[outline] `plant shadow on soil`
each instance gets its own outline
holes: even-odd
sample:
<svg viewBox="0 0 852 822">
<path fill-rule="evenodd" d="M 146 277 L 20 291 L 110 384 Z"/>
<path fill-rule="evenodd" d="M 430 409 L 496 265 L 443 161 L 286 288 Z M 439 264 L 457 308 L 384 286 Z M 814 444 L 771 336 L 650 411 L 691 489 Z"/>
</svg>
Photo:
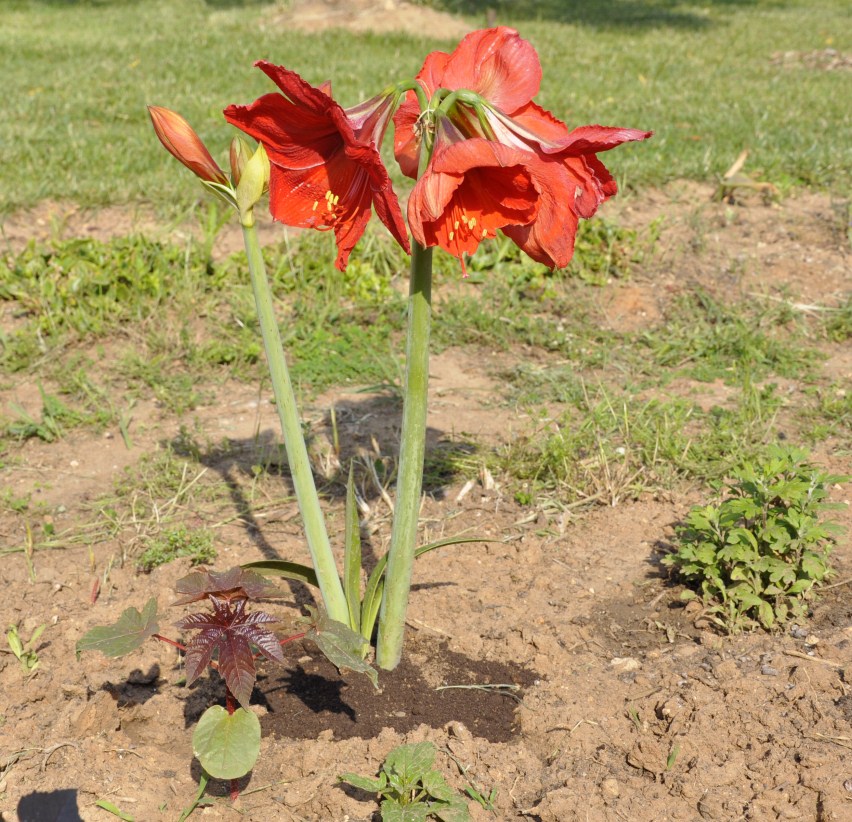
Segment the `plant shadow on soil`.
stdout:
<svg viewBox="0 0 852 822">
<path fill-rule="evenodd" d="M 473 735 L 495 743 L 509 741 L 517 731 L 515 710 L 522 701 L 524 691 L 539 679 L 533 670 L 516 665 L 467 657 L 448 649 L 445 643 L 414 632 L 409 638 L 403 659 L 394 671 L 379 671 L 379 689 L 375 690 L 368 677 L 347 671 L 342 674 L 310 643 L 295 643 L 285 647 L 286 669 L 266 667 L 259 678 L 257 687 L 268 706 L 268 713 L 262 720 L 263 732 L 290 739 L 313 739 L 324 731 L 332 731 L 334 739 L 372 738 L 388 727 L 403 735 L 423 724 L 439 729 L 452 722 L 462 723 Z"/>
<path fill-rule="evenodd" d="M 519 731 L 515 710 L 523 703 L 524 691 L 540 681 L 536 672 L 519 665 L 470 658 L 448 649 L 445 643 L 410 631 L 402 661 L 394 671 L 379 671 L 379 689 L 375 689 L 367 677 L 351 671 L 339 672 L 314 644 L 302 641 L 284 645 L 285 667 L 262 663 L 250 703 L 262 709 L 261 725 L 263 736 L 294 740 L 376 738 L 388 727 L 403 735 L 423 725 L 438 729 L 459 723 L 473 735 L 493 743 L 508 743 Z M 209 705 L 225 703 L 224 685 L 218 675 L 208 675 L 193 686 L 184 704 L 185 726 L 192 727 Z M 207 792 L 225 796 L 229 784 L 214 780 Z M 202 775 L 196 759 L 191 766 L 193 780 Z M 252 774 L 240 780 L 240 791 L 247 790 Z M 345 792 L 357 795 L 358 791 L 344 787 Z"/>
<path fill-rule="evenodd" d="M 346 497 L 346 481 L 350 464 L 357 466 L 371 460 L 373 469 L 380 463 L 388 476 L 377 478 L 382 482 L 391 480 L 396 468 L 393 459 L 383 456 L 384 452 L 396 453 L 401 422 L 401 402 L 386 396 L 372 396 L 362 401 L 337 401 L 334 406 L 335 422 L 329 411 L 307 442 L 309 450 L 321 440 L 331 448 L 335 426 L 341 444 L 339 454 L 331 453 L 335 467 L 322 483 L 321 496 L 341 505 Z M 281 555 L 264 534 L 262 526 L 254 515 L 246 487 L 255 477 L 259 467 L 282 482 L 287 496 L 295 497 L 295 490 L 286 461 L 286 453 L 277 432 L 268 428 L 250 438 L 230 438 L 218 445 L 202 445 L 185 432 L 162 444 L 181 457 L 191 458 L 218 474 L 227 488 L 234 508 L 238 511 L 248 536 L 265 559 L 282 559 Z M 423 493 L 440 501 L 458 473 L 456 461 L 475 453 L 475 446 L 466 442 L 448 441 L 444 432 L 434 428 L 427 428 Z M 365 569 L 370 572 L 379 559 L 369 535 L 362 532 L 362 550 Z M 312 604 L 313 600 L 302 585 L 287 581 L 298 606 Z M 359 484 L 359 492 L 368 503 L 378 500 L 380 493 L 375 483 L 367 480 Z M 374 443 L 381 443 L 382 455 L 376 455 Z"/>
<path fill-rule="evenodd" d="M 507 742 L 517 733 L 515 710 L 522 702 L 524 690 L 539 681 L 538 673 L 518 665 L 471 658 L 448 649 L 445 643 L 410 631 L 404 656 L 394 671 L 379 670 L 379 689 L 375 689 L 368 677 L 351 671 L 339 672 L 312 642 L 300 641 L 284 645 L 284 666 L 261 663 L 251 702 L 267 711 L 261 721 L 264 735 L 295 739 L 316 739 L 321 733 L 331 731 L 334 739 L 373 738 L 387 727 L 404 734 L 424 724 L 437 729 L 455 721 L 461 723 L 475 736 L 494 742 Z M 185 726 L 191 727 L 210 704 L 225 703 L 225 688 L 217 675 L 207 675 L 192 687 L 184 705 Z"/>
</svg>

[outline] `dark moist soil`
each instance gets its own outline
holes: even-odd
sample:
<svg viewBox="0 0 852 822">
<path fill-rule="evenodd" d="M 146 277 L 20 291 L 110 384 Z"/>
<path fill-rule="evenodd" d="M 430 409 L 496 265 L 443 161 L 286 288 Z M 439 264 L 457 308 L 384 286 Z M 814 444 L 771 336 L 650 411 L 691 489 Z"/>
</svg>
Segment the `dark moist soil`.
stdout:
<svg viewBox="0 0 852 822">
<path fill-rule="evenodd" d="M 510 741 L 518 731 L 515 713 L 523 698 L 524 690 L 538 681 L 538 674 L 526 668 L 501 662 L 472 659 L 448 649 L 446 644 L 415 636 L 409 641 L 401 662 L 394 671 L 380 671 L 378 692 L 366 676 L 349 671 L 340 672 L 311 643 L 295 643 L 285 647 L 286 668 L 271 667 L 259 676 L 257 688 L 269 711 L 262 719 L 263 733 L 291 739 L 315 739 L 324 731 L 332 730 L 334 739 L 373 738 L 385 727 L 404 734 L 424 724 L 437 729 L 456 722 L 462 723 L 474 736 L 496 743 Z"/>
</svg>

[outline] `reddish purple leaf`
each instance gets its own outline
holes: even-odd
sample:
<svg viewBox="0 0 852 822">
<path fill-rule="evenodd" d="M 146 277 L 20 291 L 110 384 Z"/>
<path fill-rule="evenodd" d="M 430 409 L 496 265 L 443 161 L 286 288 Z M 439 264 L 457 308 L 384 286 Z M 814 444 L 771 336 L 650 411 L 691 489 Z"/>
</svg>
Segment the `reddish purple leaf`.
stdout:
<svg viewBox="0 0 852 822">
<path fill-rule="evenodd" d="M 248 709 L 252 690 L 256 679 L 256 671 L 254 661 L 249 642 L 245 637 L 232 631 L 227 631 L 219 641 L 219 670 L 225 681 L 228 688 L 244 708 Z"/>
<path fill-rule="evenodd" d="M 204 671 L 211 661 L 214 653 L 218 646 L 223 630 L 219 628 L 205 631 L 193 638 L 188 645 L 185 658 L 187 677 L 187 686 L 191 685 Z"/>
<path fill-rule="evenodd" d="M 175 605 L 186 604 L 206 598 L 215 597 L 222 600 L 235 601 L 242 599 L 257 599 L 261 597 L 273 595 L 277 590 L 276 586 L 257 573 L 236 566 L 224 572 L 217 572 L 204 569 L 193 572 L 177 581 L 175 590 L 184 596 L 175 601 Z"/>
<path fill-rule="evenodd" d="M 244 707 L 248 707 L 251 693 L 256 677 L 256 672 L 251 645 L 255 645 L 266 658 L 276 661 L 283 661 L 283 655 L 278 638 L 265 626 L 277 620 L 263 611 L 245 613 L 246 599 L 222 600 L 215 595 L 210 597 L 213 613 L 193 613 L 179 620 L 176 625 L 183 629 L 201 631 L 187 646 L 186 664 L 187 668 L 187 684 L 194 682 L 211 662 L 214 655 L 218 655 L 218 668 L 230 691 Z"/>
<path fill-rule="evenodd" d="M 283 662 L 284 657 L 280 641 L 272 632 L 265 628 L 262 624 L 276 621 L 273 617 L 263 612 L 254 612 L 246 615 L 244 621 L 233 626 L 234 631 L 244 636 L 255 645 L 266 658 L 274 661 Z"/>
<path fill-rule="evenodd" d="M 174 623 L 176 627 L 186 630 L 204 630 L 210 628 L 221 627 L 221 623 L 214 614 L 200 612 L 186 616 Z"/>
</svg>

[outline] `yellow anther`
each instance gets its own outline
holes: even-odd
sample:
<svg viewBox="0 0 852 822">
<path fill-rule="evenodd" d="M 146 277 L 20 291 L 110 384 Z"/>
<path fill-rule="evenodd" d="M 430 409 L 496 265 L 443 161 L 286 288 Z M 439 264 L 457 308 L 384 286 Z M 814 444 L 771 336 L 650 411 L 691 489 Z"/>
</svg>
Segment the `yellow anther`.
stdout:
<svg viewBox="0 0 852 822">
<path fill-rule="evenodd" d="M 470 229 L 473 229 L 477 223 L 477 217 L 476 219 L 475 217 L 470 219 L 469 224 L 468 224 Z"/>
<path fill-rule="evenodd" d="M 482 239 L 485 239 L 487 236 L 488 232 L 487 228 L 483 228 L 482 233 Z"/>
<path fill-rule="evenodd" d="M 313 206 L 313 210 L 316 211 L 319 205 L 318 200 L 314 202 Z"/>
<path fill-rule="evenodd" d="M 459 229 L 460 224 L 458 220 L 454 222 L 454 229 L 457 230 Z"/>
<path fill-rule="evenodd" d="M 334 195 L 333 198 L 333 205 L 337 205 L 339 201 L 339 195 Z"/>
<path fill-rule="evenodd" d="M 455 232 L 456 231 L 450 231 L 449 234 L 449 240 L 452 242 L 454 240 Z"/>
</svg>

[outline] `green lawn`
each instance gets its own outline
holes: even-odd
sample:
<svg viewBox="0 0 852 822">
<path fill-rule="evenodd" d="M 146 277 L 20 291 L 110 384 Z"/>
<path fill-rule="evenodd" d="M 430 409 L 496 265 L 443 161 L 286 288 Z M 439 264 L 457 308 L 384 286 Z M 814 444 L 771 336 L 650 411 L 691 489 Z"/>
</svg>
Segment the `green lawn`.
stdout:
<svg viewBox="0 0 852 822">
<path fill-rule="evenodd" d="M 223 161 L 232 130 L 221 118 L 222 107 L 235 102 L 249 102 L 272 86 L 251 64 L 261 58 L 288 65 L 314 83 L 333 78 L 336 96 L 347 106 L 373 94 L 390 81 L 413 76 L 430 50 L 452 48 L 453 43 L 399 35 L 377 36 L 332 32 L 309 36 L 267 24 L 281 15 L 284 5 L 194 0 L 127 0 L 80 2 L 5 0 L 0 23 L 0 72 L 5 84 L 0 139 L 4 160 L 0 168 L 0 213 L 50 198 L 71 198 L 85 205 L 147 201 L 166 212 L 198 198 L 197 183 L 164 156 L 147 123 L 145 104 L 156 103 L 182 111 Z M 657 185 L 674 178 L 711 179 L 725 171 L 744 147 L 752 151 L 748 169 L 783 187 L 805 184 L 845 193 L 850 186 L 852 143 L 839 137 L 852 131 L 848 92 L 849 72 L 774 65 L 771 58 L 778 51 L 852 50 L 852 14 L 845 0 L 678 2 L 674 0 L 543 0 L 539 1 L 449 0 L 443 4 L 468 15 L 472 27 L 484 25 L 486 7 L 497 7 L 497 22 L 515 25 L 539 50 L 545 73 L 539 101 L 572 125 L 592 122 L 655 129 L 656 137 L 646 145 L 621 147 L 608 161 L 626 186 Z"/>
</svg>

